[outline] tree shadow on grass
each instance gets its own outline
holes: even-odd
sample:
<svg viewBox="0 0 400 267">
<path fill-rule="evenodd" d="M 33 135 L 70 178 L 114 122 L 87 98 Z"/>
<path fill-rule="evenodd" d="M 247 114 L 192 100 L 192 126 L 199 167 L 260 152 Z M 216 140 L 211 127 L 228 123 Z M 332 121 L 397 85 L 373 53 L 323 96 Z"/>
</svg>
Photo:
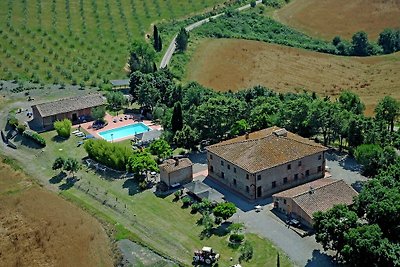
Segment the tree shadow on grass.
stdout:
<svg viewBox="0 0 400 267">
<path fill-rule="evenodd" d="M 41 149 L 44 148 L 40 145 L 36 143 L 30 139 L 25 137 L 21 135 L 17 135 L 14 139 L 14 142 L 20 143 L 20 144 L 29 148 L 36 149 Z"/>
<path fill-rule="evenodd" d="M 123 184 L 122 188 L 127 188 L 128 190 L 128 194 L 131 196 L 136 194 L 140 192 L 140 190 L 137 182 L 133 179 L 127 179 Z"/>
<path fill-rule="evenodd" d="M 60 172 L 60 173 L 56 175 L 49 179 L 49 182 L 52 184 L 57 184 L 61 182 L 67 175 L 65 172 Z"/>
<path fill-rule="evenodd" d="M 73 177 L 68 177 L 70 178 L 67 178 L 65 183 L 59 186 L 59 189 L 62 190 L 67 190 L 74 186 L 74 184 L 79 180 L 76 177 L 72 178 Z"/>
<path fill-rule="evenodd" d="M 57 135 L 51 138 L 51 139 L 53 142 L 60 143 L 64 142 L 68 140 L 68 138 L 65 138 Z"/>
</svg>

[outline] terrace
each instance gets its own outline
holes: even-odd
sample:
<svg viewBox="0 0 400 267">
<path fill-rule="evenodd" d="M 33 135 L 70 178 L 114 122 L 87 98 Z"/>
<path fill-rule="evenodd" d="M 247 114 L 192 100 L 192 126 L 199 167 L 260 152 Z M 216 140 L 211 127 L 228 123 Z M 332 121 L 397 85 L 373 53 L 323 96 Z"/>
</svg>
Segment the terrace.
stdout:
<svg viewBox="0 0 400 267">
<path fill-rule="evenodd" d="M 113 116 L 107 113 L 106 112 L 105 120 L 108 124 L 100 129 L 92 128 L 93 122 L 89 122 L 80 124 L 81 128 L 90 134 L 100 139 L 105 139 L 98 133 L 105 131 L 117 129 L 125 126 L 137 124 L 142 123 L 148 127 L 152 130 L 162 130 L 162 126 L 155 124 L 150 120 L 143 120 L 140 118 L 140 114 L 122 114 L 117 116 Z M 131 139 L 134 135 L 130 135 L 125 137 L 116 139 L 114 140 L 119 141 Z M 80 126 L 75 126 L 78 127 Z"/>
</svg>

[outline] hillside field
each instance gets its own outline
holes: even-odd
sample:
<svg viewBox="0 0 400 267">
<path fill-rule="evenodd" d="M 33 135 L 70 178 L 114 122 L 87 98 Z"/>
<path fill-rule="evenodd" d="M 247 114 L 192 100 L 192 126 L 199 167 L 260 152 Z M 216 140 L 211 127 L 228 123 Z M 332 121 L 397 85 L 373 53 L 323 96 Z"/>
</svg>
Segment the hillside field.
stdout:
<svg viewBox="0 0 400 267">
<path fill-rule="evenodd" d="M 338 35 L 348 39 L 356 32 L 361 30 L 366 31 L 369 35 L 369 39 L 376 41 L 381 31 L 385 28 L 392 27 L 400 27 L 400 1 L 396 0 L 302 0 L 294 0 L 275 13 L 275 18 L 283 23 L 303 31 L 308 34 L 329 39 L 329 40 Z"/>
<path fill-rule="evenodd" d="M 30 80 L 46 84 L 51 83 L 83 84 L 101 87 L 111 79 L 125 78 L 125 74 L 123 69 L 128 55 L 128 50 L 131 40 L 144 38 L 146 33 L 151 31 L 151 23 L 179 18 L 203 11 L 224 2 L 220 0 L 154 0 L 150 1 L 142 0 L 76 0 L 72 1 L 40 0 L 2 0 L 0 6 L 0 79 L 7 80 L 15 79 Z M 165 46 L 168 40 L 163 40 Z"/>
<path fill-rule="evenodd" d="M 0 162 L 0 260 L 0 266 L 113 266 L 113 260 L 111 254 L 110 243 L 106 234 L 99 222 L 72 204 L 64 200 L 53 193 L 43 189 L 33 183 L 21 172 L 13 170 L 7 165 Z"/>
<path fill-rule="evenodd" d="M 397 78 L 400 74 L 400 53 L 385 56 L 361 58 L 336 56 L 256 41 L 229 39 L 204 39 L 196 49 L 187 68 L 186 81 L 194 80 L 207 87 L 222 91 L 233 90 L 233 91 L 258 85 L 262 85 L 279 92 L 298 91 L 313 91 L 320 95 L 327 95 L 335 97 L 343 90 L 348 89 L 358 94 L 367 106 L 366 114 L 371 115 L 378 101 L 386 95 L 390 95 L 400 100 L 400 82 Z"/>
</svg>

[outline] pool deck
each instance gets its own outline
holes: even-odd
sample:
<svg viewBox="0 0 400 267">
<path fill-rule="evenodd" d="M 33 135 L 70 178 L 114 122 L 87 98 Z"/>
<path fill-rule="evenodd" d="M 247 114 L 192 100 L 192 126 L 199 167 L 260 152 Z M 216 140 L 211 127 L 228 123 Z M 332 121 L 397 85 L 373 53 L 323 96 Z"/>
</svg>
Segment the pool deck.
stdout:
<svg viewBox="0 0 400 267">
<path fill-rule="evenodd" d="M 98 133 L 103 131 L 110 130 L 122 127 L 127 125 L 136 124 L 141 122 L 153 130 L 161 130 L 162 126 L 157 124 L 153 124 L 153 122 L 149 120 L 139 120 L 139 115 L 129 114 L 125 114 L 117 116 L 113 116 L 107 113 L 104 119 L 109 123 L 104 127 L 97 130 L 92 128 L 93 121 L 85 123 L 80 124 L 81 128 L 90 134 L 94 136 L 99 139 L 104 139 Z M 115 142 L 131 139 L 133 136 L 129 136 L 113 140 Z M 80 126 L 75 124 L 74 128 L 78 128 Z M 113 122 L 115 118 L 118 121 Z M 127 118 L 129 119 L 125 119 L 125 115 Z M 133 119 L 129 117 L 133 116 Z"/>
</svg>

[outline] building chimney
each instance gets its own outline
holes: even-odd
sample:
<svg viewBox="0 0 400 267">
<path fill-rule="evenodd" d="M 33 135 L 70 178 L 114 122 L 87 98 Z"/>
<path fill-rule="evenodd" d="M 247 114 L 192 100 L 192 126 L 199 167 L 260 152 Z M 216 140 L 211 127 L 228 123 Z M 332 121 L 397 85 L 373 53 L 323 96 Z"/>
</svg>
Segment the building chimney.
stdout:
<svg viewBox="0 0 400 267">
<path fill-rule="evenodd" d="M 287 130 L 283 128 L 278 130 L 273 131 L 273 135 L 274 134 L 279 137 L 284 136 L 282 137 L 287 137 Z"/>
<path fill-rule="evenodd" d="M 314 189 L 311 185 L 309 189 L 309 194 L 313 194 L 314 193 Z"/>
</svg>

